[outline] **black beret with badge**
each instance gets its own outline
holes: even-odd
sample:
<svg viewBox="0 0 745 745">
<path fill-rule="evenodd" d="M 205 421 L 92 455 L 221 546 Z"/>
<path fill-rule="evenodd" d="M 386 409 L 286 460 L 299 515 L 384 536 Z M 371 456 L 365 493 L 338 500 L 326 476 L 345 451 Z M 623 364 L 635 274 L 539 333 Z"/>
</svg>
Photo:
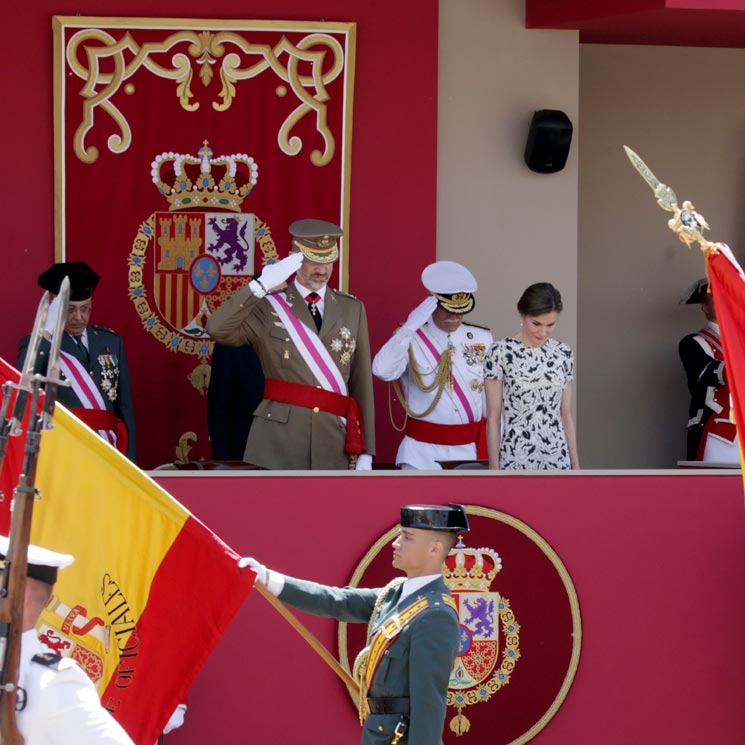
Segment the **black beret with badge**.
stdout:
<svg viewBox="0 0 745 745">
<path fill-rule="evenodd" d="M 70 282 L 70 301 L 83 301 L 90 298 L 98 283 L 100 278 L 85 262 L 78 261 L 55 263 L 38 277 L 38 286 L 54 294 L 58 294 L 64 277 L 68 275 Z"/>
<path fill-rule="evenodd" d="M 446 506 L 438 505 L 406 505 L 401 507 L 400 522 L 401 527 L 458 532 L 466 532 L 470 530 L 468 519 L 463 506 L 459 504 L 450 503 Z"/>
<path fill-rule="evenodd" d="M 294 222 L 289 226 L 289 231 L 293 237 L 293 245 L 311 262 L 320 264 L 331 263 L 337 260 L 339 255 L 338 239 L 343 236 L 343 229 L 334 223 L 315 219 L 302 219 Z"/>
<path fill-rule="evenodd" d="M 438 261 L 427 266 L 423 271 L 421 277 L 422 284 L 438 301 L 438 305 L 449 313 L 460 315 L 471 312 L 476 304 L 474 294 L 478 288 L 476 278 L 467 268 L 457 262 L 447 261 Z"/>
</svg>

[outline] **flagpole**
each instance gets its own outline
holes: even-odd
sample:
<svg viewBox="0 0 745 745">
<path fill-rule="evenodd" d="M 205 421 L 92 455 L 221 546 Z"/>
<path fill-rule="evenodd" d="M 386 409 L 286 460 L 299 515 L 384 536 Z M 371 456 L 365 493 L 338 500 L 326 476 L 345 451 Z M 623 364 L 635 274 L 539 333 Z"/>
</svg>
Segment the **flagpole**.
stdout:
<svg viewBox="0 0 745 745">
<path fill-rule="evenodd" d="M 356 704 L 359 699 L 360 691 L 359 686 L 329 651 L 323 645 L 297 618 L 276 596 L 260 583 L 256 582 L 253 586 L 302 637 L 319 655 L 331 668 L 344 683 L 354 698 Z"/>
</svg>

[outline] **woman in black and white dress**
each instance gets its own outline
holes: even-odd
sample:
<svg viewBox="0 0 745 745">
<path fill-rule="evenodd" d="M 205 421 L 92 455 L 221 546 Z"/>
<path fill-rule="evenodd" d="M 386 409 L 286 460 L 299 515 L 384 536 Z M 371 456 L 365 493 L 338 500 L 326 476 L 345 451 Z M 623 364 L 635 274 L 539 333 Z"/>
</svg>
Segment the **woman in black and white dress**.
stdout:
<svg viewBox="0 0 745 745">
<path fill-rule="evenodd" d="M 487 436 L 490 468 L 510 470 L 563 470 L 579 468 L 574 420 L 571 411 L 572 382 L 574 375 L 574 360 L 572 350 L 566 343 L 553 339 L 552 335 L 563 306 L 559 291 L 549 283 L 537 283 L 526 289 L 517 305 L 521 320 L 521 330 L 512 337 L 496 341 L 487 352 L 484 370 L 487 410 Z"/>
</svg>

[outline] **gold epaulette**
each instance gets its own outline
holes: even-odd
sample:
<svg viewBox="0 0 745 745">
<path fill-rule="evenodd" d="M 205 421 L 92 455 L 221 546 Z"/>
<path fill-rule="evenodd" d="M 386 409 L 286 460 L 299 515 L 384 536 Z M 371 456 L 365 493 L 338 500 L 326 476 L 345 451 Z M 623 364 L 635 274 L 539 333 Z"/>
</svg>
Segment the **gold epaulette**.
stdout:
<svg viewBox="0 0 745 745">
<path fill-rule="evenodd" d="M 362 302 L 358 297 L 353 295 L 350 293 L 337 289 L 333 288 L 329 288 L 330 290 L 336 294 L 351 298 L 359 302 Z"/>
<path fill-rule="evenodd" d="M 469 323 L 464 322 L 462 326 L 469 326 L 481 329 L 486 331 L 491 332 L 491 331 L 490 327 L 487 327 L 479 324 Z"/>
<path fill-rule="evenodd" d="M 451 595 L 442 594 L 442 599 L 444 603 L 454 611 L 457 616 L 458 612 L 457 604 L 454 599 Z"/>
</svg>

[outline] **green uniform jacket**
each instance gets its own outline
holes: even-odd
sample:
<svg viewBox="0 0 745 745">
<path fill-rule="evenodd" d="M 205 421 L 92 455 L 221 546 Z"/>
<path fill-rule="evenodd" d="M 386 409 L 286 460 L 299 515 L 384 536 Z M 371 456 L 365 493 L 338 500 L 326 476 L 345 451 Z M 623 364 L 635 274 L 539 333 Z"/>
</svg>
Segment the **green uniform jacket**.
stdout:
<svg viewBox="0 0 745 745">
<path fill-rule="evenodd" d="M 442 745 L 442 734 L 445 718 L 449 678 L 459 645 L 459 625 L 455 612 L 443 602 L 442 597 L 451 593 L 442 579 L 436 579 L 403 600 L 402 609 L 421 597 L 428 597 L 430 606 L 406 625 L 389 647 L 380 664 L 370 687 L 369 697 L 410 697 L 410 712 L 407 735 L 399 744 L 416 745 Z M 368 623 L 380 589 L 336 588 L 287 577 L 280 598 L 284 603 L 315 615 L 335 618 L 341 621 Z M 363 745 L 388 745 L 401 716 L 394 714 L 382 715 L 370 714 L 365 721 L 362 739 Z M 373 624 L 372 633 L 396 611 L 401 591 L 400 587 L 390 591 Z"/>
<path fill-rule="evenodd" d="M 246 446 L 245 461 L 268 469 L 348 469 L 348 458 L 344 451 L 346 428 L 337 415 L 264 399 L 257 407 Z M 232 346 L 251 344 L 259 356 L 265 377 L 314 386 L 319 385 L 268 300 L 256 298 L 246 285 L 214 312 L 207 324 L 207 331 L 215 341 Z M 320 337 L 339 368 L 348 388 L 349 395 L 356 400 L 362 413 L 365 438 L 365 453 L 375 454 L 374 407 L 370 349 L 365 307 L 358 299 L 329 287 L 326 292 Z M 315 334 L 316 328 L 304 299 L 292 283 L 284 294 L 295 315 Z M 354 341 L 354 351 L 350 353 L 343 329 L 347 330 Z"/>
<path fill-rule="evenodd" d="M 60 350 L 78 359 L 85 367 L 101 393 L 107 409 L 124 422 L 127 428 L 127 457 L 134 462 L 136 461 L 136 432 L 134 411 L 131 393 L 129 372 L 122 337 L 111 330 L 102 326 L 88 325 L 87 330 L 88 352 L 88 363 L 81 356 L 81 351 L 68 333 L 64 332 Z M 81 402 L 70 387 L 60 386 L 58 390 L 58 401 L 68 408 L 85 408 Z M 35 373 L 46 374 L 50 342 L 42 338 Z M 26 357 L 30 336 L 25 336 L 19 343 L 18 369 L 22 369 Z M 110 397 L 102 386 L 104 367 L 111 382 Z"/>
</svg>

